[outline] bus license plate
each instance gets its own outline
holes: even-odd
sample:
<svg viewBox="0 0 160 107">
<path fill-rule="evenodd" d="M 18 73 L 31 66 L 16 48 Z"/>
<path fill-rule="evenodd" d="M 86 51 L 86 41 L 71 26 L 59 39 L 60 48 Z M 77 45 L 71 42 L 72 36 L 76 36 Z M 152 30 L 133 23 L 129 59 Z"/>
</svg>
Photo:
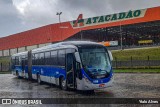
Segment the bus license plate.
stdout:
<svg viewBox="0 0 160 107">
<path fill-rule="evenodd" d="M 99 84 L 99 87 L 104 87 L 106 85 L 104 84 Z"/>
</svg>

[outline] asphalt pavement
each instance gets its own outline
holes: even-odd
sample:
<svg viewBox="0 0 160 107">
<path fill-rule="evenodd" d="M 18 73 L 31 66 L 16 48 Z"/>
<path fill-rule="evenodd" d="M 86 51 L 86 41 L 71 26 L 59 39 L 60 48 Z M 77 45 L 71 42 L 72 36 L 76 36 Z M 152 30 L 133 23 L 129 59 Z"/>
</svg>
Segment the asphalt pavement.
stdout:
<svg viewBox="0 0 160 107">
<path fill-rule="evenodd" d="M 154 74 L 140 73 L 115 73 L 114 76 L 114 82 L 112 86 L 105 89 L 97 90 L 96 90 L 92 93 L 75 91 L 71 90 L 67 91 L 64 91 L 53 85 L 44 83 L 45 84 L 40 85 L 35 81 L 29 81 L 25 79 L 19 79 L 11 74 L 0 74 L 0 98 L 89 98 L 139 98 L 160 98 L 160 74 L 152 73 Z M 139 106 L 144 107 L 144 105 L 124 105 L 126 104 L 121 105 L 107 104 L 103 105 L 93 104 L 87 104 L 87 106 L 88 107 L 92 107 L 97 106 L 95 107 L 104 106 L 114 107 L 125 106 L 130 106 L 135 107 Z M 68 105 L 64 104 L 58 105 L 60 104 L 56 104 L 52 105 L 38 105 L 44 107 L 56 106 L 54 107 L 60 106 L 64 107 L 65 106 L 72 106 L 74 105 L 66 104 Z M 6 105 L 7 106 L 5 107 L 12 106 L 16 106 L 14 107 L 23 106 L 29 107 L 26 105 Z M 157 105 L 147 105 L 145 106 L 152 107 L 159 107 L 159 105 L 155 104 Z M 73 107 L 77 106 L 79 107 L 86 106 L 86 105 L 78 104 L 77 104 Z M 5 106 L 5 105 L 0 105 L 0 106 Z M 32 105 L 35 106 L 37 105 Z"/>
</svg>

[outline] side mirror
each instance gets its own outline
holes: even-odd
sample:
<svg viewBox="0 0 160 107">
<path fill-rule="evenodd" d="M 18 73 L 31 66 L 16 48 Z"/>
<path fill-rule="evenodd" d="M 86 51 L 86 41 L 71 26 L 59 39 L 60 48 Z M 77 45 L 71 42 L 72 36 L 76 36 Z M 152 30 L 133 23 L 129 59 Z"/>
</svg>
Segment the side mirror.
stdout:
<svg viewBox="0 0 160 107">
<path fill-rule="evenodd" d="M 81 63 L 79 62 L 81 62 L 80 57 L 78 52 L 76 52 L 74 53 L 76 61 L 77 62 Z"/>
<path fill-rule="evenodd" d="M 111 51 L 108 51 L 109 56 L 111 61 L 113 61 L 113 57 Z"/>
</svg>

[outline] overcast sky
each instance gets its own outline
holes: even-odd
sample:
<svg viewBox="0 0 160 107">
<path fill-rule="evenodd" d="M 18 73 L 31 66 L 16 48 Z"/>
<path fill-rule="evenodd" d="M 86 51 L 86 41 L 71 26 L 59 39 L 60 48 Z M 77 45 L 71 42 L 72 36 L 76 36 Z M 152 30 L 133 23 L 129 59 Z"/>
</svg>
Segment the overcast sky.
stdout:
<svg viewBox="0 0 160 107">
<path fill-rule="evenodd" d="M 31 29 L 54 23 L 58 23 L 58 17 L 55 12 L 63 12 L 61 16 L 61 21 L 67 21 L 76 20 L 79 14 L 83 12 L 83 18 L 86 18 L 96 16 L 111 14 L 120 12 L 124 11 L 147 8 L 153 7 L 160 6 L 160 0 L 0 0 L 0 37 L 2 37 L 17 33 Z"/>
</svg>

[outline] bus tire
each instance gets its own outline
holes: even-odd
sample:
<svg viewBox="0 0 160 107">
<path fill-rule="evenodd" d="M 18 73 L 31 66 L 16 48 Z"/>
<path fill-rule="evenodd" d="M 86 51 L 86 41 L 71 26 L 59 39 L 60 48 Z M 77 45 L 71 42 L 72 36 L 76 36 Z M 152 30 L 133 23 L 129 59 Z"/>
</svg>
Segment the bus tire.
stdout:
<svg viewBox="0 0 160 107">
<path fill-rule="evenodd" d="M 16 71 L 16 75 L 19 80 L 20 78 L 19 73 L 20 72 Z"/>
<path fill-rule="evenodd" d="M 40 76 L 40 74 L 37 74 L 37 81 L 40 85 L 42 82 Z"/>
<path fill-rule="evenodd" d="M 66 81 L 63 76 L 62 78 L 61 76 L 60 81 L 60 88 L 63 90 L 67 90 L 67 86 Z"/>
</svg>

